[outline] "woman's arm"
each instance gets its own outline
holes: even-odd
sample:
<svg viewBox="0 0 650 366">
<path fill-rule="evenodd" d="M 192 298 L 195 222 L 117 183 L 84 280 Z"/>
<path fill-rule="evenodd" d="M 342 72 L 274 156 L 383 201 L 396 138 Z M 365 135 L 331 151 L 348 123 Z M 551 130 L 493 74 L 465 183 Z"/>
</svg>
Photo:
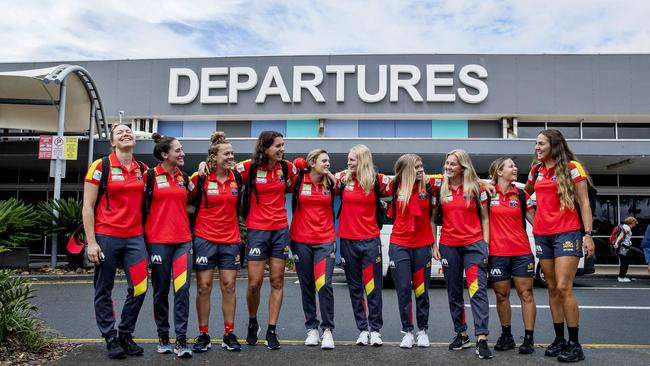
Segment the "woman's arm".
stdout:
<svg viewBox="0 0 650 366">
<path fill-rule="evenodd" d="M 535 210 L 533 207 L 532 209 L 528 209 L 526 213 L 526 218 L 528 222 L 532 225 L 534 225 Z"/>
<path fill-rule="evenodd" d="M 432 257 L 436 260 L 441 260 L 441 256 L 439 250 L 438 244 L 436 240 L 437 234 L 437 225 L 435 221 L 436 214 L 437 212 L 437 208 L 434 208 L 431 215 L 430 220 L 430 224 L 432 229 L 433 235 L 433 239 L 434 241 L 432 247 Z"/>
<path fill-rule="evenodd" d="M 577 199 L 580 209 L 581 216 L 585 231 L 592 231 L 592 211 L 590 205 L 588 194 L 588 183 L 586 179 L 575 184 Z M 595 253 L 595 248 L 592 236 L 590 235 L 585 235 L 584 240 L 584 250 L 587 258 L 593 257 Z"/>
<path fill-rule="evenodd" d="M 95 264 L 99 264 L 101 256 L 101 249 L 97 243 L 94 230 L 95 218 L 95 205 L 98 198 L 98 193 L 99 187 L 94 184 L 86 182 L 84 185 L 83 205 L 82 210 L 83 224 L 87 242 L 88 242 L 88 250 L 87 255 L 89 260 Z"/>
<path fill-rule="evenodd" d="M 487 243 L 489 243 L 490 236 L 489 221 L 489 214 L 487 205 L 490 203 L 484 203 L 486 204 L 481 204 L 481 223 L 483 235 L 483 240 Z"/>
</svg>

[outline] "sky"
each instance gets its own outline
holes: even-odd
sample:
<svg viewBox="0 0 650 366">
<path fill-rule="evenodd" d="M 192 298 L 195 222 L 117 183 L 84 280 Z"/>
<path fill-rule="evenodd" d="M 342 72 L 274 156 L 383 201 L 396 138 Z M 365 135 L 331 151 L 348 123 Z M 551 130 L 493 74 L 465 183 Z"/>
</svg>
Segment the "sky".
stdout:
<svg viewBox="0 0 650 366">
<path fill-rule="evenodd" d="M 32 0 L 0 0 L 3 15 L 0 24 L 0 62 L 209 57 L 249 55 L 390 54 L 431 53 L 650 53 L 650 1 L 640 0 L 616 1 L 606 0 L 440 0 L 434 1 L 388 0 L 366 1 L 344 0 L 258 0 L 254 1 L 226 0 L 157 1 L 79 0 L 38 1 Z"/>
</svg>

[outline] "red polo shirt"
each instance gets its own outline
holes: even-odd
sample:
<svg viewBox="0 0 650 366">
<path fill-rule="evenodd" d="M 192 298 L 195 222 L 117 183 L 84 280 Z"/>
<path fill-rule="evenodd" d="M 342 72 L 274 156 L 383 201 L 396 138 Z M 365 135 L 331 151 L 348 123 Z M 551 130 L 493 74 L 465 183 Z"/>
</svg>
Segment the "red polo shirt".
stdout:
<svg viewBox="0 0 650 366">
<path fill-rule="evenodd" d="M 239 244 L 241 240 L 239 229 L 239 223 L 236 210 L 237 198 L 239 193 L 236 181 L 233 172 L 229 172 L 228 178 L 223 182 L 219 182 L 216 176 L 216 172 L 213 171 L 206 177 L 203 189 L 205 193 L 202 200 L 195 223 L 194 230 L 195 235 L 211 242 L 222 244 Z M 191 193 L 192 198 L 197 193 L 196 186 L 198 177 L 198 173 L 194 173 L 191 178 L 194 188 Z M 206 195 L 207 197 L 207 208 L 206 205 Z"/>
<path fill-rule="evenodd" d="M 334 242 L 335 238 L 334 223 L 331 204 L 333 199 L 334 192 L 330 191 L 323 184 L 323 182 L 316 184 L 312 183 L 309 173 L 305 173 L 303 177 L 303 181 L 300 187 L 296 187 L 299 193 L 298 198 L 298 205 L 296 210 L 293 215 L 290 230 L 291 240 L 307 244 L 320 244 Z"/>
<path fill-rule="evenodd" d="M 411 248 L 416 248 L 433 245 L 435 241 L 431 227 L 430 212 L 429 208 L 430 204 L 435 207 L 435 191 L 440 185 L 439 176 L 429 176 L 429 183 L 431 186 L 431 197 L 425 192 L 418 192 L 418 183 L 414 185 L 411 198 L 406 209 L 402 212 L 402 207 L 405 203 L 401 197 L 397 197 L 397 205 L 392 204 L 389 213 L 394 219 L 393 227 L 390 239 L 390 243 Z M 399 193 L 399 186 L 397 188 Z"/>
<path fill-rule="evenodd" d="M 155 174 L 152 201 L 145 225 L 145 239 L 147 243 L 154 244 L 170 244 L 183 243 L 191 241 L 191 236 L 187 211 L 187 191 L 182 171 L 177 168 L 172 176 L 166 172 L 160 164 L 153 169 Z M 143 176 L 146 183 L 148 170 Z"/>
<path fill-rule="evenodd" d="M 256 177 L 253 177 L 255 181 L 256 195 L 253 191 L 251 195 L 251 207 L 246 222 L 247 228 L 258 230 L 277 230 L 282 229 L 288 226 L 287 215 L 285 205 L 285 189 L 297 173 L 296 169 L 291 162 L 286 161 L 289 177 L 284 177 L 281 166 L 279 162 L 271 169 L 266 166 L 258 166 Z M 249 159 L 236 165 L 237 171 L 241 174 L 244 181 L 248 181 L 251 162 Z"/>
<path fill-rule="evenodd" d="M 109 156 L 110 167 L 107 185 L 110 207 L 110 211 L 106 211 L 105 193 L 97 197 L 98 201 L 95 212 L 95 233 L 105 235 L 122 238 L 134 237 L 143 234 L 141 214 L 141 205 L 144 188 L 143 173 L 134 157 L 128 169 L 122 164 L 114 151 Z M 102 159 L 98 159 L 92 163 L 87 172 L 84 181 L 99 186 L 102 173 Z"/>
<path fill-rule="evenodd" d="M 532 181 L 536 165 L 532 167 L 528 177 L 528 184 L 534 184 L 534 190 L 536 194 L 536 201 L 537 209 L 535 215 L 533 230 L 533 234 L 538 235 L 552 235 L 581 229 L 580 222 L 576 209 L 561 209 L 555 173 L 554 168 L 548 169 L 542 163 L 536 182 Z M 571 161 L 568 167 L 573 184 L 586 180 L 587 176 L 581 164 L 576 161 Z"/>
<path fill-rule="evenodd" d="M 353 180 L 344 185 L 342 198 L 343 200 L 339 222 L 339 226 L 338 233 L 339 237 L 350 240 L 363 240 L 377 237 L 380 233 L 376 220 L 376 215 L 375 194 L 372 186 L 370 191 L 367 195 L 354 175 Z M 378 174 L 380 196 L 390 196 L 390 178 L 382 174 Z M 344 174 L 341 172 L 336 174 L 337 181 L 335 187 L 340 187 Z"/>
<path fill-rule="evenodd" d="M 505 193 L 501 192 L 498 185 L 495 185 L 496 193 L 490 200 L 490 231 L 489 254 L 492 256 L 518 256 L 532 253 L 526 231 L 522 226 L 522 215 L 518 193 L 518 188 L 513 184 L 511 190 Z M 532 202 L 528 194 L 525 192 L 527 210 L 533 209 Z"/>
<path fill-rule="evenodd" d="M 464 198 L 464 192 L 462 184 L 456 189 L 450 188 L 451 194 L 445 197 L 440 197 L 443 213 L 443 225 L 440 237 L 440 243 L 449 246 L 465 246 L 482 240 L 483 236 L 481 222 L 479 218 L 475 200 L 473 197 L 469 201 Z M 480 203 L 483 204 L 487 203 L 487 194 L 482 186 L 480 189 Z"/>
</svg>

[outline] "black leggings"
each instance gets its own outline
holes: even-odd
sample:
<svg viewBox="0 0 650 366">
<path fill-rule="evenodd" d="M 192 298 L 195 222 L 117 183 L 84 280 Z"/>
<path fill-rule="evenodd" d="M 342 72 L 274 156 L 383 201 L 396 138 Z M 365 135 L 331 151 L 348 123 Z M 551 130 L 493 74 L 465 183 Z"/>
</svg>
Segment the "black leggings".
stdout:
<svg viewBox="0 0 650 366">
<path fill-rule="evenodd" d="M 622 278 L 626 276 L 629 267 L 630 257 L 633 253 L 639 255 L 643 255 L 642 251 L 639 249 L 635 247 L 630 247 L 626 255 L 619 255 L 620 268 L 618 277 Z"/>
</svg>

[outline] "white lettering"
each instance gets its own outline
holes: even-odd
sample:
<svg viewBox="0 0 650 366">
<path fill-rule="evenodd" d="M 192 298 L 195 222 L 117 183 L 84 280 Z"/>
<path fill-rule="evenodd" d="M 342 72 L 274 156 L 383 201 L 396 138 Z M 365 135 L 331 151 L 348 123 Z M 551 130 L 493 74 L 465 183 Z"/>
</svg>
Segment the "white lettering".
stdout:
<svg viewBox="0 0 650 366">
<path fill-rule="evenodd" d="M 257 74 L 253 68 L 247 67 L 231 67 L 229 77 L 229 87 L 228 102 L 231 104 L 236 104 L 238 101 L 238 91 L 245 91 L 253 89 L 256 85 L 258 80 Z M 246 81 L 240 82 L 238 78 L 242 75 L 246 75 L 248 78 Z"/>
<path fill-rule="evenodd" d="M 380 101 L 385 98 L 387 91 L 387 65 L 379 65 L 379 82 L 378 91 L 374 94 L 368 94 L 366 87 L 366 65 L 358 65 L 357 89 L 358 93 L 360 99 L 367 103 L 375 103 Z"/>
<path fill-rule="evenodd" d="M 188 104 L 194 101 L 198 94 L 199 90 L 199 79 L 197 75 L 193 70 L 186 68 L 170 68 L 168 103 L 173 104 Z M 179 92 L 178 87 L 180 77 L 188 77 L 190 84 L 187 94 L 182 96 L 178 95 Z"/>
<path fill-rule="evenodd" d="M 423 102 L 423 99 L 415 87 L 418 83 L 420 81 L 421 75 L 420 69 L 413 65 L 391 65 L 390 70 L 390 102 L 398 102 L 398 92 L 399 88 L 403 88 L 409 95 L 414 102 Z M 410 74 L 410 78 L 406 79 L 400 79 L 399 74 Z"/>
<path fill-rule="evenodd" d="M 435 73 L 454 73 L 454 64 L 442 64 L 440 65 L 426 65 L 427 83 L 427 102 L 454 102 L 456 97 L 455 94 L 440 94 L 436 93 L 436 87 L 453 87 L 453 78 L 437 78 Z"/>
<path fill-rule="evenodd" d="M 477 79 L 485 79 L 488 75 L 487 71 L 483 66 L 475 64 L 469 64 L 462 67 L 459 73 L 459 79 L 462 84 L 477 90 L 477 94 L 470 94 L 466 88 L 458 88 L 457 92 L 460 99 L 469 104 L 475 104 L 483 102 L 488 97 L 488 85 L 482 80 Z M 469 75 L 471 73 L 476 74 L 478 78 L 473 77 Z"/>
<path fill-rule="evenodd" d="M 301 102 L 301 95 L 302 89 L 307 89 L 311 94 L 315 101 L 324 104 L 325 100 L 318 87 L 323 81 L 323 72 L 318 66 L 294 66 L 293 79 L 293 101 L 298 103 Z M 314 78 L 310 80 L 303 80 L 302 76 L 305 74 L 310 74 L 314 76 Z"/>
<path fill-rule="evenodd" d="M 200 100 L 202 104 L 223 104 L 228 102 L 227 96 L 223 95 L 210 95 L 210 89 L 225 89 L 227 85 L 225 80 L 212 80 L 211 76 L 219 76 L 228 75 L 228 67 L 216 67 L 214 68 L 201 68 L 201 91 Z"/>
<path fill-rule="evenodd" d="M 336 102 L 344 102 L 345 98 L 345 73 L 355 73 L 355 65 L 326 65 L 326 73 L 336 73 Z"/>
<path fill-rule="evenodd" d="M 270 66 L 268 69 L 259 91 L 256 99 L 256 103 L 260 104 L 265 102 L 267 96 L 272 95 L 279 95 L 284 103 L 291 103 L 291 100 L 279 70 L 278 66 Z M 277 86 L 271 86 L 274 82 Z"/>
</svg>

